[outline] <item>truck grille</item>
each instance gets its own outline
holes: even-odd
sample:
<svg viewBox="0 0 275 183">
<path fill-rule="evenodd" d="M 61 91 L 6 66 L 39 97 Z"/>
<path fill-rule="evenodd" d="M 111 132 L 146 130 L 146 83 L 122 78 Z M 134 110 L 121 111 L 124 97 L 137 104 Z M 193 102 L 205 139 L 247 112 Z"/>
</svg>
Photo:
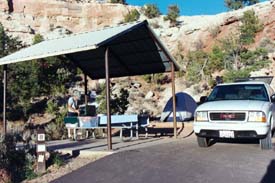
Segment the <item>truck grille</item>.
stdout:
<svg viewBox="0 0 275 183">
<path fill-rule="evenodd" d="M 217 113 L 210 113 L 210 119 L 213 121 L 244 121 L 246 116 L 245 113 L 236 113 L 221 112 Z"/>
</svg>

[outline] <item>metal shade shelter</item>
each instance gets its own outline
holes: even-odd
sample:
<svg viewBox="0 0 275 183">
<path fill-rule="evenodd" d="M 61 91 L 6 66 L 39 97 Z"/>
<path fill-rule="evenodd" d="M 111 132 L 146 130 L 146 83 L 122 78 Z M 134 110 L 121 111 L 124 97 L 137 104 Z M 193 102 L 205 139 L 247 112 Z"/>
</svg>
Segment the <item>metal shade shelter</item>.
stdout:
<svg viewBox="0 0 275 183">
<path fill-rule="evenodd" d="M 147 21 L 128 24 L 124 24 L 116 27 L 110 27 L 96 31 L 70 35 L 62 38 L 47 40 L 24 49 L 0 59 L 0 65 L 4 65 L 4 91 L 6 88 L 6 82 L 7 64 L 9 64 L 54 56 L 64 55 L 78 66 L 82 70 L 85 75 L 85 94 L 87 94 L 87 80 L 86 76 L 88 76 L 92 79 L 106 79 L 106 88 L 108 127 L 108 145 L 109 149 L 112 149 L 111 142 L 111 123 L 109 103 L 110 95 L 110 78 L 117 77 L 130 76 L 168 72 L 172 72 L 172 83 L 173 97 L 175 101 L 175 93 L 174 72 L 180 69 L 173 58 L 157 37 L 149 26 Z M 174 131 L 176 137 L 176 119 L 174 119 Z M 5 90 L 4 92 L 4 111 L 5 113 Z M 6 121 L 4 113 L 3 118 L 4 125 Z"/>
</svg>

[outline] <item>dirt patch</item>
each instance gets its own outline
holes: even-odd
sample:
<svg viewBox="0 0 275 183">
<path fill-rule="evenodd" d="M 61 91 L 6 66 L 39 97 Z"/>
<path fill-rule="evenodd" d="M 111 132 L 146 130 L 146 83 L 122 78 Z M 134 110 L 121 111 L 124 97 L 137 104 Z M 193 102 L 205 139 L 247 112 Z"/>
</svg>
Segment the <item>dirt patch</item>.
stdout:
<svg viewBox="0 0 275 183">
<path fill-rule="evenodd" d="M 31 180 L 23 181 L 23 183 L 47 183 L 61 177 L 78 169 L 86 165 L 99 159 L 103 157 L 104 155 L 100 156 L 96 156 L 88 158 L 77 157 L 69 160 L 66 164 L 60 167 L 58 167 L 55 165 L 52 166 L 48 168 L 47 173 L 42 176 L 36 178 Z"/>
</svg>

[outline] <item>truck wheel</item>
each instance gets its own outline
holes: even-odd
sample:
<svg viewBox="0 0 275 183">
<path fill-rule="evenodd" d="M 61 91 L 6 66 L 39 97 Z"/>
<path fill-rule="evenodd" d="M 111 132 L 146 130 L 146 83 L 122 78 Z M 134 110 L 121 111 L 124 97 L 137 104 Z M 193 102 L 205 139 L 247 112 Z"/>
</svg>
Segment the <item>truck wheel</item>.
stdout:
<svg viewBox="0 0 275 183">
<path fill-rule="evenodd" d="M 272 149 L 272 133 L 270 129 L 267 135 L 264 139 L 260 139 L 260 146 L 262 150 L 265 150 Z"/>
<path fill-rule="evenodd" d="M 201 147 L 208 147 L 209 145 L 209 139 L 207 138 L 201 137 L 197 137 L 197 142 L 200 148 Z"/>
</svg>

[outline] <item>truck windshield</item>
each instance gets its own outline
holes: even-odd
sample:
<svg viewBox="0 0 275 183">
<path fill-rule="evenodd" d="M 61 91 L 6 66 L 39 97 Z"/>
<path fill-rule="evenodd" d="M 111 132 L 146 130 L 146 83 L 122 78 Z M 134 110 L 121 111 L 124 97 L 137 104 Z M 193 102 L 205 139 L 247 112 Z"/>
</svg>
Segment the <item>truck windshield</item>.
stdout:
<svg viewBox="0 0 275 183">
<path fill-rule="evenodd" d="M 268 95 L 264 85 L 262 84 L 238 84 L 234 85 L 226 85 L 216 86 L 211 93 L 208 98 L 207 101 L 229 100 L 252 100 L 269 101 Z"/>
</svg>

